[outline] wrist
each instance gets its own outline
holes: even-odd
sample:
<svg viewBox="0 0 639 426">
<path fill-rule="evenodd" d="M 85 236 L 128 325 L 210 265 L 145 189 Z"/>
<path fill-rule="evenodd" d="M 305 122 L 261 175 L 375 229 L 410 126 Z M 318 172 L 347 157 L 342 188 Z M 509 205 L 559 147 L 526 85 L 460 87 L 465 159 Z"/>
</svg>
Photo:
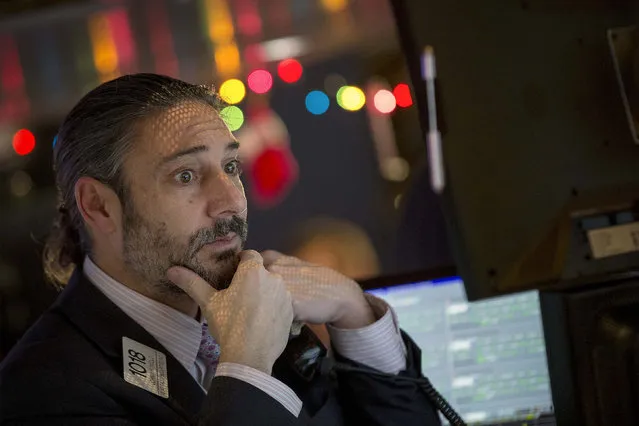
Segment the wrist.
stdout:
<svg viewBox="0 0 639 426">
<path fill-rule="evenodd" d="M 376 320 L 373 310 L 362 294 L 357 299 L 349 303 L 345 303 L 341 311 L 342 313 L 339 318 L 331 323 L 331 326 L 341 329 L 356 329 L 363 328 L 374 323 Z"/>
</svg>

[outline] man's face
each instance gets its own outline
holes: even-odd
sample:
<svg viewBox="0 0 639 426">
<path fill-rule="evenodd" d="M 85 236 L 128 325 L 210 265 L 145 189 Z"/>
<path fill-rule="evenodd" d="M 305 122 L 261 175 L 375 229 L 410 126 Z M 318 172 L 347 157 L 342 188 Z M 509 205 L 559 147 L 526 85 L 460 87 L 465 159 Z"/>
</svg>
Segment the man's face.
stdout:
<svg viewBox="0 0 639 426">
<path fill-rule="evenodd" d="M 183 294 L 181 290 L 166 279 L 166 272 L 172 265 L 182 265 L 197 273 L 217 289 L 228 288 L 238 263 L 238 255 L 247 237 L 246 200 L 240 177 L 241 170 L 238 158 L 238 143 L 213 107 L 195 102 L 187 102 L 149 119 L 142 124 L 132 150 L 124 164 L 124 175 L 128 190 L 124 202 L 122 256 L 127 267 L 160 292 L 170 294 Z"/>
</svg>

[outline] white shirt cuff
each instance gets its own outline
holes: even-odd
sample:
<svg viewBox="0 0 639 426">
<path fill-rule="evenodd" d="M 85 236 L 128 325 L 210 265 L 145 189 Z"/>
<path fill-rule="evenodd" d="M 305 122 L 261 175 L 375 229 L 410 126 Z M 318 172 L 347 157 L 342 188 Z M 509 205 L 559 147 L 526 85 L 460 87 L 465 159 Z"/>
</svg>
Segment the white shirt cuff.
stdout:
<svg viewBox="0 0 639 426">
<path fill-rule="evenodd" d="M 397 318 L 395 312 L 385 301 L 369 294 L 364 294 L 378 321 L 363 328 L 357 329 L 339 329 L 328 325 L 327 328 L 331 339 L 331 343 L 335 350 L 344 357 L 382 372 L 390 374 L 396 374 L 406 368 L 406 347 L 401 337 Z"/>
<path fill-rule="evenodd" d="M 281 403 L 284 407 L 296 417 L 298 417 L 302 408 L 302 402 L 297 396 L 294 391 L 284 384 L 284 383 L 265 373 L 250 367 L 244 365 L 233 363 L 220 363 L 216 368 L 215 376 L 223 376 L 230 377 L 241 380 L 254 386 Z"/>
</svg>

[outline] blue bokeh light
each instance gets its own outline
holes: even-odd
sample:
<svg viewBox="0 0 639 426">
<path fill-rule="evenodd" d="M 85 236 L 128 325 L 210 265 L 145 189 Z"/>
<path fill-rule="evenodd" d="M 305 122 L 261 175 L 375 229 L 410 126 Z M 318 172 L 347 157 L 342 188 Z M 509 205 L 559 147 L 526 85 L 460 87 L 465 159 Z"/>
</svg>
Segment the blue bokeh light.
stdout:
<svg viewBox="0 0 639 426">
<path fill-rule="evenodd" d="M 315 115 L 320 115 L 324 113 L 328 110 L 330 102 L 329 98 L 323 91 L 315 90 L 308 93 L 306 97 L 305 102 L 306 107 L 309 112 Z"/>
</svg>

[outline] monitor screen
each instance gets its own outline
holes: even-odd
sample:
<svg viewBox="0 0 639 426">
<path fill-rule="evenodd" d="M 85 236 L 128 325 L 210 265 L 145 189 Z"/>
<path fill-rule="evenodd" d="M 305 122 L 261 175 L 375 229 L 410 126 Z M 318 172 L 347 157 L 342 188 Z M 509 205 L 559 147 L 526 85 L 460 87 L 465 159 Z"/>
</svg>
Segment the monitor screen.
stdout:
<svg viewBox="0 0 639 426">
<path fill-rule="evenodd" d="M 552 410 L 551 394 L 538 296 L 538 292 L 532 291 L 473 302 L 467 301 L 462 280 L 456 277 L 367 290 L 372 294 L 385 300 L 395 309 L 402 327 L 421 348 L 423 373 L 468 423 L 493 423 L 510 420 L 533 419 Z"/>
</svg>

